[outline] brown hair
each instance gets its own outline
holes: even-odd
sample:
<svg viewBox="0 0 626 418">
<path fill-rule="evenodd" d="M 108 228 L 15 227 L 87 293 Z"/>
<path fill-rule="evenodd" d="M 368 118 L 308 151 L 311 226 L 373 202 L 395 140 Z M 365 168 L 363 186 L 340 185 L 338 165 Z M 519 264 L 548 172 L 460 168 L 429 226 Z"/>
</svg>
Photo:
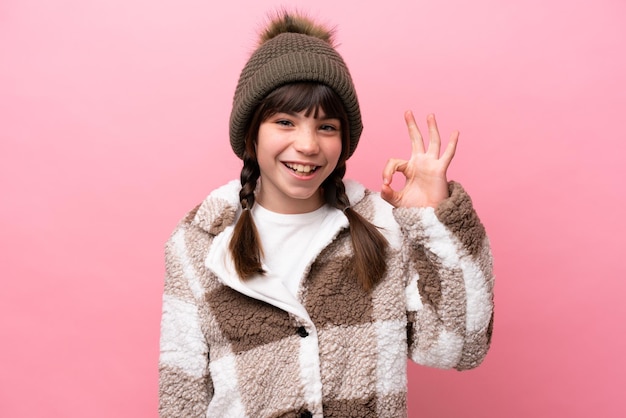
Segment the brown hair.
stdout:
<svg viewBox="0 0 626 418">
<path fill-rule="evenodd" d="M 335 169 L 322 184 L 325 201 L 331 206 L 344 211 L 349 222 L 351 238 L 354 252 L 354 268 L 357 279 L 365 290 L 369 290 L 380 281 L 386 270 L 385 255 L 388 243 L 379 230 L 350 207 L 343 180 L 346 170 L 346 161 L 348 157 L 350 136 L 348 117 L 341 100 L 333 90 L 325 85 L 312 82 L 298 82 L 284 85 L 272 91 L 257 107 L 246 130 L 245 149 L 243 155 L 243 166 L 240 177 L 242 188 L 239 195 L 243 211 L 237 223 L 229 246 L 237 273 L 245 280 L 259 273 L 264 274 L 261 260 L 263 252 L 257 230 L 250 211 L 255 201 L 254 193 L 260 172 L 256 156 L 255 146 L 260 125 L 266 119 L 279 112 L 305 112 L 306 116 L 316 117 L 321 108 L 327 117 L 339 119 L 341 123 L 342 153 Z"/>
</svg>

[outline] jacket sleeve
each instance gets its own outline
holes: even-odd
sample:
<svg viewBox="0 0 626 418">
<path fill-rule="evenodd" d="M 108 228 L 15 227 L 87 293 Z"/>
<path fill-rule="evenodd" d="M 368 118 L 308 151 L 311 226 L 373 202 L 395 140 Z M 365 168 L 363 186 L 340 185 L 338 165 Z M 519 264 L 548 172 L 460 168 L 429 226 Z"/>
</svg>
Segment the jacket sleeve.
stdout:
<svg viewBox="0 0 626 418">
<path fill-rule="evenodd" d="M 159 367 L 159 417 L 204 417 L 213 392 L 212 382 L 209 374 L 208 363 L 209 349 L 201 329 L 198 300 L 202 293 L 199 284 L 193 258 L 187 249 L 187 232 L 183 222 L 167 241 L 165 255 L 166 271 L 162 310 Z"/>
<path fill-rule="evenodd" d="M 471 199 L 458 183 L 450 182 L 450 196 L 436 208 L 394 208 L 394 215 L 403 233 L 403 252 L 406 280 L 409 358 L 420 364 L 442 368 L 470 369 L 479 365 L 485 357 L 490 344 L 493 320 L 493 279 L 491 250 L 485 230 L 473 208 Z"/>
</svg>

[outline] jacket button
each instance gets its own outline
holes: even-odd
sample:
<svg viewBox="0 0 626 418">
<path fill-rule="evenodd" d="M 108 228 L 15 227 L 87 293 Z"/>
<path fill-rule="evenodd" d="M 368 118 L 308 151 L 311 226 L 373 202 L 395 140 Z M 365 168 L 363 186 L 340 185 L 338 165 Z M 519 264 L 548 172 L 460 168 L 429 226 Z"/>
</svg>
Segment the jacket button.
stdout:
<svg viewBox="0 0 626 418">
<path fill-rule="evenodd" d="M 303 411 L 300 416 L 302 418 L 312 418 L 313 416 L 311 412 L 307 410 Z"/>
<path fill-rule="evenodd" d="M 309 334 L 304 326 L 302 326 L 297 329 L 297 334 L 303 338 L 307 337 Z M 309 414 L 311 413 L 307 411 Z"/>
</svg>

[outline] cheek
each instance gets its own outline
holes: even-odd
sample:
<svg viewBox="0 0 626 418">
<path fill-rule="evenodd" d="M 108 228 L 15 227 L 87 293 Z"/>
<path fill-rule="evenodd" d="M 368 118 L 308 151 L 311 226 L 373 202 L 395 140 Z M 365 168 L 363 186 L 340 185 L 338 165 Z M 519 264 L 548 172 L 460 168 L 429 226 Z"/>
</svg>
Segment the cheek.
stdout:
<svg viewBox="0 0 626 418">
<path fill-rule="evenodd" d="M 342 151 L 342 144 L 340 139 L 337 140 L 332 142 L 328 144 L 328 146 L 326 154 L 329 160 L 333 162 L 334 162 L 335 165 L 338 161 L 341 155 Z"/>
<path fill-rule="evenodd" d="M 263 142 L 258 142 L 256 149 L 256 160 L 260 170 L 262 172 L 266 171 L 271 164 L 273 157 L 271 150 L 267 148 Z"/>
<path fill-rule="evenodd" d="M 276 151 L 276 141 L 272 141 L 271 137 L 267 133 L 260 129 L 258 137 L 255 146 L 257 160 L 266 159 L 271 158 Z"/>
</svg>

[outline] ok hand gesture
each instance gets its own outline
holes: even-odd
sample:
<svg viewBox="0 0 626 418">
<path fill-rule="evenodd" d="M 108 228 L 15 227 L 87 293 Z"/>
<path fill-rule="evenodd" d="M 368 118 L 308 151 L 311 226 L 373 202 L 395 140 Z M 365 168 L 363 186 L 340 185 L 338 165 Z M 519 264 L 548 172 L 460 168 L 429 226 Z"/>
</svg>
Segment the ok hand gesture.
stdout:
<svg viewBox="0 0 626 418">
<path fill-rule="evenodd" d="M 435 118 L 433 114 L 427 115 L 427 124 L 429 132 L 429 142 L 427 151 L 422 136 L 411 111 L 407 111 L 404 115 L 412 145 L 412 152 L 409 161 L 393 158 L 389 159 L 383 171 L 383 183 L 380 196 L 395 207 L 436 207 L 440 202 L 449 197 L 446 172 L 455 153 L 459 135 L 458 131 L 453 132 L 443 154 L 440 157 L 441 142 Z M 397 191 L 391 188 L 392 176 L 397 172 L 402 173 L 406 179 L 404 187 Z"/>
</svg>

